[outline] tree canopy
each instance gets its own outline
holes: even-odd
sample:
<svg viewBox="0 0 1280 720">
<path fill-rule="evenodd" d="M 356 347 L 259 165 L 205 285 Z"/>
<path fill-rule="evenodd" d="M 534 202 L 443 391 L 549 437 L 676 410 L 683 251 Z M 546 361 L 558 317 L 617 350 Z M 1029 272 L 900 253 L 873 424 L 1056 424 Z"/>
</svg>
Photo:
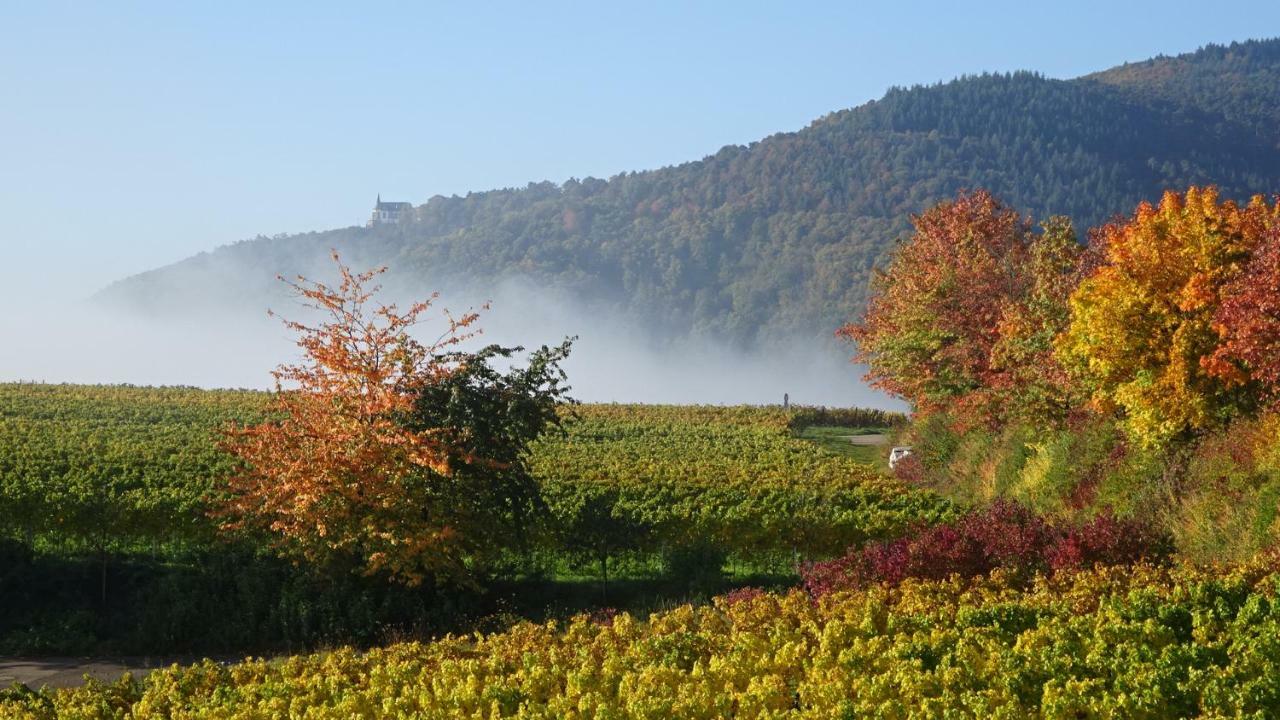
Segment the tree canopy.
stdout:
<svg viewBox="0 0 1280 720">
<path fill-rule="evenodd" d="M 888 268 L 877 276 L 868 310 L 860 321 L 843 326 L 837 334 L 858 344 L 856 360 L 869 366 L 867 379 L 875 386 L 908 400 L 920 412 L 947 410 L 970 421 L 988 423 L 1025 409 L 1051 413 L 1062 401 L 1060 376 L 1051 354 L 1051 341 L 1064 324 L 1063 300 L 1071 287 L 1081 253 L 1068 220 L 1052 218 L 1038 234 L 1028 220 L 984 190 L 938 204 L 912 219 L 916 232 L 897 249 Z"/>
<path fill-rule="evenodd" d="M 858 345 L 856 360 L 868 364 L 868 381 L 910 402 L 920 414 L 944 413 L 959 424 L 1006 425 L 1012 420 L 1059 423 L 1074 413 L 1096 412 L 1117 417 L 1131 440 L 1148 449 L 1164 447 L 1178 437 L 1215 429 L 1276 399 L 1280 390 L 1280 201 L 1257 196 L 1244 205 L 1222 197 L 1215 187 L 1192 187 L 1183 192 L 1167 192 L 1158 204 L 1140 203 L 1131 217 L 1116 219 L 1092 231 L 1087 246 L 1078 245 L 1069 220 L 1051 217 L 1037 234 L 1026 220 L 986 191 L 964 193 L 913 218 L 915 233 L 897 249 L 887 269 L 879 275 L 866 315 L 837 332 Z"/>
<path fill-rule="evenodd" d="M 1184 432 L 1202 430 L 1219 424 L 1255 403 L 1256 391 L 1240 368 L 1223 361 L 1233 353 L 1219 348 L 1222 338 L 1215 323 L 1230 336 L 1240 337 L 1230 319 L 1219 315 L 1230 286 L 1276 222 L 1277 208 L 1258 197 L 1245 206 L 1220 198 L 1215 188 L 1191 188 L 1184 193 L 1167 192 L 1158 205 L 1142 203 L 1131 219 L 1107 224 L 1095 237 L 1103 261 L 1070 297 L 1070 323 L 1059 344 L 1059 356 L 1103 409 L 1119 406 L 1132 436 L 1147 445 L 1158 445 Z"/>
<path fill-rule="evenodd" d="M 373 302 L 379 288 L 368 284 L 386 268 L 354 274 L 333 253 L 341 280 L 336 287 L 300 278 L 288 285 L 321 320 L 313 325 L 288 319 L 286 326 L 297 333 L 304 361 L 279 366 L 268 421 L 229 429 L 223 446 L 239 460 L 237 470 L 227 481 L 222 515 L 227 530 L 264 534 L 282 555 L 318 564 L 349 563 L 360 570 L 416 585 L 427 578 L 467 580 L 470 563 L 501 536 L 497 531 L 521 522 L 536 496 L 520 457 L 528 443 L 553 421 L 555 404 L 566 393 L 558 363 L 568 353 L 568 344 L 534 353 L 530 367 L 500 375 L 487 365 L 494 356 L 509 357 L 513 350 L 491 347 L 470 354 L 457 347 L 475 335 L 476 312 L 455 316 L 444 310 L 444 331 L 430 344 L 421 343 L 409 332 L 434 303 L 436 296 L 403 309 Z"/>
</svg>

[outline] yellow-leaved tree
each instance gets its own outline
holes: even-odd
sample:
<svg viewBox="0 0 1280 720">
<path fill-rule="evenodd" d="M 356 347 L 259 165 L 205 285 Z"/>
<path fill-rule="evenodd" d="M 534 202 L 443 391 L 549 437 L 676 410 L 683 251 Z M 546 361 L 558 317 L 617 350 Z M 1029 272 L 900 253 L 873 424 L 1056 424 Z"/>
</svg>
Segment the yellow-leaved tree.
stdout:
<svg viewBox="0 0 1280 720">
<path fill-rule="evenodd" d="M 1224 289 L 1240 272 L 1263 237 L 1277 221 L 1277 207 L 1257 197 L 1243 207 L 1234 202 L 1220 200 L 1216 189 L 1192 187 L 1184 193 L 1167 192 L 1158 205 L 1141 204 L 1132 218 L 1101 227 L 1092 238 L 1101 263 L 1071 294 L 1069 327 L 1057 340 L 1056 353 L 1063 366 L 1081 383 L 1099 409 L 1120 411 L 1129 438 L 1148 448 L 1158 447 L 1179 436 L 1218 426 L 1255 402 L 1256 392 L 1238 381 L 1230 381 L 1213 371 L 1211 359 L 1223 338 L 1215 328 L 1215 318 L 1224 298 Z"/>
</svg>

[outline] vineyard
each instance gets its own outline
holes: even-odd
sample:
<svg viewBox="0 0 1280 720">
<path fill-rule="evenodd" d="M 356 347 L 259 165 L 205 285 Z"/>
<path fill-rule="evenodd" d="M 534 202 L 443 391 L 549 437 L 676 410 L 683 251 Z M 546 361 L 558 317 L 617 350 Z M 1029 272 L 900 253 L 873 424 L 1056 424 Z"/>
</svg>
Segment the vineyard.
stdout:
<svg viewBox="0 0 1280 720">
<path fill-rule="evenodd" d="M 278 717 L 571 718 L 763 718 L 946 717 L 1003 718 L 1154 717 L 1272 717 L 1280 707 L 1280 578 L 1272 563 L 1254 563 L 1222 575 L 1140 566 L 1058 574 L 1029 581 L 1002 572 L 972 580 L 914 581 L 829 596 L 816 603 L 798 590 L 785 595 L 740 592 L 705 606 L 682 606 L 641 619 L 627 614 L 608 617 L 581 615 L 565 623 L 525 624 L 491 635 L 453 636 L 427 644 L 399 644 L 361 654 L 347 649 L 278 661 L 249 660 L 229 666 L 210 663 L 158 672 L 142 684 L 131 678 L 67 691 L 11 690 L 0 702 L 5 717 L 256 718 Z"/>
<path fill-rule="evenodd" d="M 215 447 L 223 427 L 261 419 L 267 394 L 172 388 L 0 385 L 0 605 L 0 648 L 13 652 L 154 651 L 158 648 L 223 652 L 313 647 L 318 644 L 380 642 L 388 630 L 417 635 L 464 628 L 488 612 L 510 612 L 509 600 L 403 591 L 353 576 L 320 577 L 265 556 L 252 541 L 223 539 L 209 510 L 231 461 Z M 764 408 L 589 405 L 566 407 L 563 431 L 548 434 L 532 447 L 530 462 L 546 508 L 524 548 L 513 548 L 491 577 L 520 602 L 519 615 L 539 614 L 540 593 L 575 595 L 570 604 L 579 608 L 601 602 L 626 608 L 677 601 L 762 575 L 793 579 L 798 561 L 837 556 L 853 543 L 896 536 L 914 524 L 938 522 L 955 513 L 950 504 L 931 493 L 907 489 L 868 466 L 827 453 L 793 435 L 800 424 L 814 422 L 885 426 L 896 418 L 873 411 L 785 410 Z M 640 583 L 633 603 L 618 582 Z"/>
<path fill-rule="evenodd" d="M 169 388 L 21 385 L 0 385 L 0 530 L 39 547 L 67 551 L 90 549 L 102 552 L 155 551 L 208 540 L 211 527 L 204 516 L 215 481 L 229 466 L 229 459 L 215 447 L 218 430 L 230 422 L 249 422 L 260 417 L 263 396 L 259 393 Z"/>
<path fill-rule="evenodd" d="M 867 465 L 826 453 L 809 443 L 790 437 L 797 414 L 779 409 L 602 405 L 577 408 L 564 436 L 544 440 L 533 450 L 533 466 L 556 522 L 580 543 L 595 541 L 598 550 L 610 547 L 654 550 L 695 544 L 743 561 L 773 558 L 772 567 L 790 568 L 797 559 L 837 555 L 851 544 L 898 534 L 914 523 L 939 521 L 952 510 L 934 495 L 911 491 Z"/>
<path fill-rule="evenodd" d="M 599 511 L 621 524 L 636 547 L 705 542 L 745 555 L 775 552 L 830 555 L 869 537 L 885 537 L 921 520 L 935 521 L 948 513 L 948 505 L 929 494 L 909 491 L 863 464 L 835 457 L 791 436 L 799 411 L 744 407 L 589 405 L 566 409 L 565 432 L 548 436 L 533 446 L 531 462 L 556 521 L 575 535 L 598 519 L 590 514 Z M 0 521 L 8 535 L 49 548 L 147 552 L 207 541 L 214 528 L 206 512 L 217 478 L 228 470 L 229 459 L 215 447 L 219 433 L 227 424 L 261 417 L 264 393 L 166 388 L 0 385 Z M 884 415 L 872 413 L 861 419 L 884 422 Z"/>
</svg>

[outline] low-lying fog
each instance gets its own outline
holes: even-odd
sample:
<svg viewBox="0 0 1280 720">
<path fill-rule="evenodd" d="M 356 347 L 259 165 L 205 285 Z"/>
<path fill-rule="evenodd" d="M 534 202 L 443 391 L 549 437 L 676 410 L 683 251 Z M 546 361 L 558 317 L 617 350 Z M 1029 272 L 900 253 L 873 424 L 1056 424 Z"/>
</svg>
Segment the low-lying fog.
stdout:
<svg viewBox="0 0 1280 720">
<path fill-rule="evenodd" d="M 458 312 L 491 300 L 479 323 L 484 333 L 468 346 L 493 342 L 530 347 L 559 343 L 566 335 L 579 337 L 565 366 L 574 397 L 584 401 L 613 402 L 741 404 L 779 404 L 786 392 L 794 404 L 903 408 L 900 404 L 861 383 L 862 369 L 848 363 L 847 348 L 790 342 L 773 351 L 736 351 L 706 340 L 654 342 L 615 315 L 601 310 L 583 310 L 563 297 L 522 282 L 506 282 L 486 297 L 465 298 L 458 292 L 442 294 L 438 305 Z M 0 381 L 21 381 L 260 388 L 271 387 L 270 369 L 299 357 L 290 332 L 262 309 L 209 311 L 164 320 L 105 309 L 86 301 L 59 307 L 47 303 L 8 311 L 0 321 Z M 283 316 L 304 319 L 296 301 L 274 297 L 268 304 Z M 421 330 L 423 338 L 436 337 L 428 321 Z"/>
</svg>

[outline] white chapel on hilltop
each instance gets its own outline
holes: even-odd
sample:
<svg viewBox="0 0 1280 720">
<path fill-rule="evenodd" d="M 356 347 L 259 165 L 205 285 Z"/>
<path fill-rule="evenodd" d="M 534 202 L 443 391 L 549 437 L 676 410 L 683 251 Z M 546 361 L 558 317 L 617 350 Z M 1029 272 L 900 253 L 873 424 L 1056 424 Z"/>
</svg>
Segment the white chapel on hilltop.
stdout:
<svg viewBox="0 0 1280 720">
<path fill-rule="evenodd" d="M 407 202 L 383 202 L 378 194 L 375 207 L 367 224 L 368 227 L 387 224 L 395 224 L 412 209 L 412 204 Z"/>
</svg>

